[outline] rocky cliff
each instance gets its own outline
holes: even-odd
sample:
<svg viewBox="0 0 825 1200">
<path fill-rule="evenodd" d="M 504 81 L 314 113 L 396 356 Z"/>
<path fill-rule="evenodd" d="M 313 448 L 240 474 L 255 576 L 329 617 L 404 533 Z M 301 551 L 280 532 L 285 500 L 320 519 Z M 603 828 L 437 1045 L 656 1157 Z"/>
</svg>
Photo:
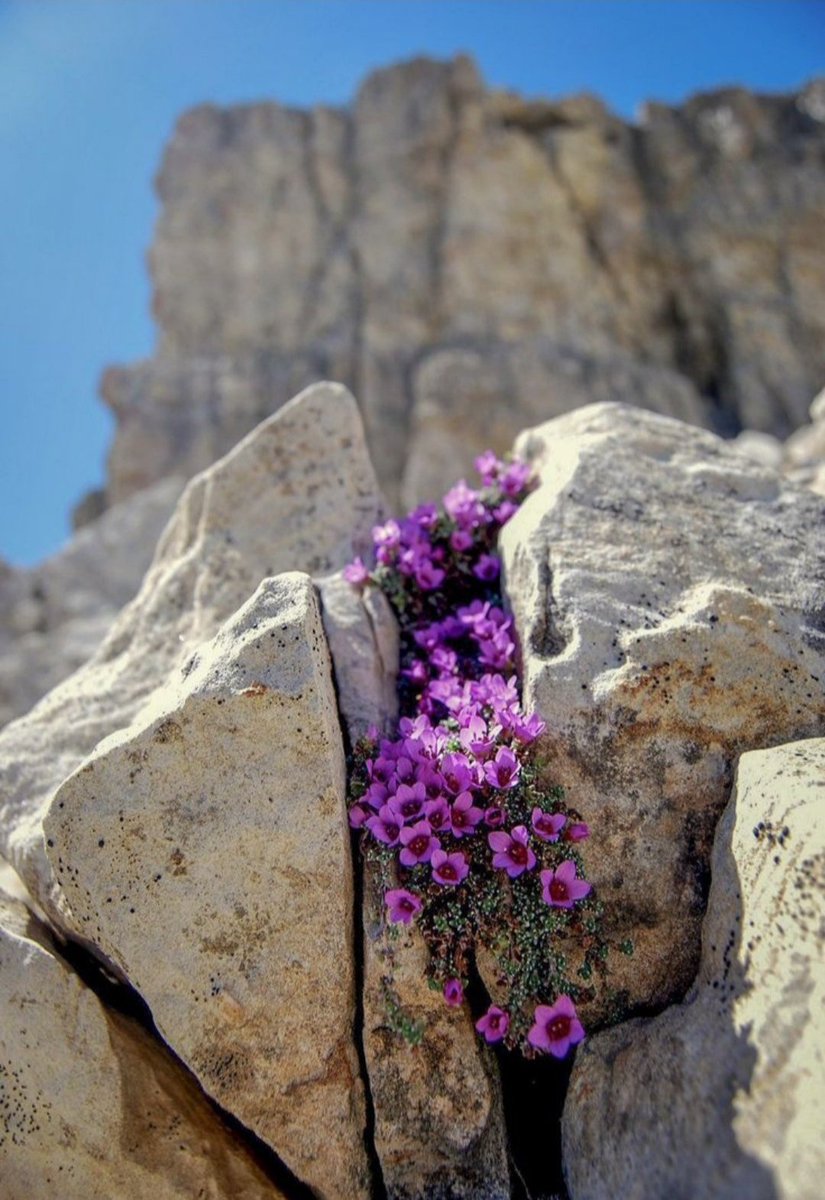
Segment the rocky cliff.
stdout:
<svg viewBox="0 0 825 1200">
<path fill-rule="evenodd" d="M 825 81 L 814 82 L 794 96 L 757 96 L 735 89 L 698 97 L 677 109 L 651 104 L 638 125 L 623 123 L 592 97 L 537 102 L 486 89 L 471 61 L 416 61 L 374 73 L 347 109 L 292 110 L 270 103 L 226 109 L 204 106 L 183 115 L 166 151 L 157 182 L 163 207 L 150 257 L 160 342 L 154 359 L 105 372 L 102 389 L 118 420 L 105 493 L 75 511 L 86 527 L 72 546 L 36 569 L 15 572 L 0 562 L 0 726 L 21 713 L 93 653 L 118 609 L 137 589 L 160 531 L 186 478 L 210 464 L 300 388 L 326 376 L 349 384 L 358 395 L 380 481 L 393 507 L 438 495 L 488 445 L 504 450 L 521 428 L 596 400 L 626 401 L 731 435 L 744 427 L 741 448 L 777 465 L 783 456 L 777 441 L 804 422 L 809 401 L 825 379 L 825 267 L 820 230 L 825 222 Z M 793 477 L 825 489 L 825 410 L 820 402 L 816 427 L 794 433 L 783 455 Z"/>
<path fill-rule="evenodd" d="M 520 428 L 595 400 L 612 399 L 641 405 L 730 435 L 745 427 L 784 437 L 805 420 L 808 405 L 825 378 L 825 82 L 788 96 L 757 96 L 739 88 L 698 96 L 677 108 L 649 104 L 639 124 L 626 124 L 589 95 L 551 102 L 488 90 L 469 58 L 447 62 L 417 60 L 371 74 L 348 109 L 293 110 L 271 102 L 226 109 L 206 105 L 183 114 L 165 152 L 157 183 L 162 209 L 150 258 L 160 342 L 152 360 L 106 372 L 102 393 L 118 419 L 106 495 L 115 502 L 169 473 L 189 475 L 207 465 L 300 388 L 321 377 L 341 380 L 358 394 L 380 480 L 392 503 L 438 495 L 484 445 L 503 450 Z"/>
</svg>

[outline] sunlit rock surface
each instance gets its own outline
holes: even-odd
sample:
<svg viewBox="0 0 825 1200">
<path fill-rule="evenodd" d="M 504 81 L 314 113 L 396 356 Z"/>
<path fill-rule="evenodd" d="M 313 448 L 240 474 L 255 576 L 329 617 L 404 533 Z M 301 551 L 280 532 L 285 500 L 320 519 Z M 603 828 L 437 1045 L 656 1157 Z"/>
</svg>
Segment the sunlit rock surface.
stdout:
<svg viewBox="0 0 825 1200">
<path fill-rule="evenodd" d="M 589 877 L 599 889 L 616 943 L 628 937 L 634 945 L 633 957 L 611 956 L 611 979 L 621 1006 L 660 1006 L 682 996 L 696 973 L 714 827 L 727 799 L 735 760 L 742 751 L 819 734 L 825 725 L 825 501 L 787 483 L 775 472 L 752 463 L 711 434 L 663 417 L 622 406 L 594 405 L 522 434 L 517 447 L 534 462 L 541 484 L 501 533 L 506 594 L 514 612 L 522 655 L 524 703 L 548 721 L 542 743 L 551 777 L 590 824 L 594 835 L 584 848 Z"/>
<path fill-rule="evenodd" d="M 825 1071 L 825 829 L 822 818 L 825 795 L 825 740 L 815 739 L 744 754 L 739 762 L 733 794 L 717 830 L 712 861 L 712 886 L 703 931 L 700 973 L 687 1000 L 651 1020 L 632 1021 L 594 1037 L 578 1051 L 563 1121 L 565 1171 L 572 1200 L 661 1200 L 662 1196 L 698 1200 L 816 1200 L 822 1194 L 825 1154 L 821 1137 L 822 1082 Z"/>
</svg>

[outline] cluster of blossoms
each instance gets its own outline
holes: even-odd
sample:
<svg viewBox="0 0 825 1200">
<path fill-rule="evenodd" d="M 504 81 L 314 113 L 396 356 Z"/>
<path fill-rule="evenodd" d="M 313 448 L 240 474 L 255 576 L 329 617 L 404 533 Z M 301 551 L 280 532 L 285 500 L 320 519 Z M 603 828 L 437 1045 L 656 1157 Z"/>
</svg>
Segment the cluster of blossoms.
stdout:
<svg viewBox="0 0 825 1200">
<path fill-rule="evenodd" d="M 461 1006 L 478 948 L 491 950 L 498 974 L 493 986 L 498 999 L 475 1024 L 485 1041 L 561 1057 L 585 1036 L 573 1002 L 589 997 L 587 982 L 605 956 L 595 933 L 599 913 L 577 849 L 590 830 L 563 802 L 560 790 L 543 786 L 532 749 L 545 727 L 538 715 L 524 713 L 519 699 L 512 620 L 501 606 L 496 538 L 529 491 L 529 469 L 519 460 L 504 463 L 488 452 L 476 461 L 483 487 L 474 490 L 462 480 L 446 494 L 442 507 L 422 505 L 402 521 L 391 520 L 373 531 L 376 565 L 370 570 L 358 559 L 345 570 L 355 586 L 378 585 L 390 597 L 402 628 L 401 716 L 396 737 L 369 736 L 356 746 L 350 785 L 350 824 L 364 834 L 363 852 L 381 865 L 388 921 L 398 924 L 418 923 L 430 950 L 430 974 L 448 1006 Z M 569 978 L 564 945 L 577 940 L 577 979 Z"/>
</svg>

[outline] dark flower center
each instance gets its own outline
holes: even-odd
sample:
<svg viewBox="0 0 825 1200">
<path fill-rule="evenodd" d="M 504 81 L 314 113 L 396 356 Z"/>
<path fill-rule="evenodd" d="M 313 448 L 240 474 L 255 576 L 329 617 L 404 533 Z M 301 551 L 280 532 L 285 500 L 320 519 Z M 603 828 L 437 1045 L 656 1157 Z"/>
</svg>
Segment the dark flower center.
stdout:
<svg viewBox="0 0 825 1200">
<path fill-rule="evenodd" d="M 528 858 L 528 852 L 527 848 L 519 843 L 512 843 L 508 852 L 511 859 L 516 865 L 526 865 Z"/>
<path fill-rule="evenodd" d="M 410 913 L 414 913 L 414 906 L 411 900 L 405 897 L 400 900 L 399 907 L 405 912 Z"/>
<path fill-rule="evenodd" d="M 549 1038 L 554 1041 L 564 1039 L 568 1037 L 570 1032 L 571 1020 L 570 1016 L 558 1015 L 547 1024 L 546 1028 Z"/>
<path fill-rule="evenodd" d="M 451 863 L 447 862 L 442 865 L 439 869 L 439 873 L 444 879 L 451 880 L 456 879 L 456 869 Z"/>
<path fill-rule="evenodd" d="M 410 799 L 403 802 L 401 806 L 401 812 L 405 818 L 415 815 L 419 812 L 421 806 L 419 801 L 415 799 Z"/>
<path fill-rule="evenodd" d="M 398 825 L 385 822 L 384 826 L 387 836 L 393 839 L 397 838 L 399 836 L 400 828 Z"/>
<path fill-rule="evenodd" d="M 466 812 L 460 809 L 453 808 L 452 813 L 452 824 L 454 827 L 463 828 L 467 827 L 467 819 Z"/>
<path fill-rule="evenodd" d="M 562 901 L 568 899 L 568 889 L 566 884 L 555 877 L 551 882 L 549 891 L 552 898 L 558 901 Z"/>
<path fill-rule="evenodd" d="M 409 842 L 409 848 L 415 856 L 419 856 L 426 852 L 429 842 L 429 835 L 419 834 Z"/>
<path fill-rule="evenodd" d="M 500 787 L 506 785 L 510 780 L 512 773 L 512 768 L 499 765 L 497 772 Z"/>
</svg>

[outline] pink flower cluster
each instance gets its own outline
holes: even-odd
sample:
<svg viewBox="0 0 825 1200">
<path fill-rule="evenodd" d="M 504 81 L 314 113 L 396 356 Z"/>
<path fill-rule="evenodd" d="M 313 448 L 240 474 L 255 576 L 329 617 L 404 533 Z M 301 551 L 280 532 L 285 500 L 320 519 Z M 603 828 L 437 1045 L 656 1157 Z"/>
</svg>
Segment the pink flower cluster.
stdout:
<svg viewBox="0 0 825 1200">
<path fill-rule="evenodd" d="M 402 521 L 391 520 L 373 530 L 376 567 L 370 570 L 358 559 L 345 570 L 346 578 L 359 587 L 370 581 L 383 587 L 398 608 L 403 630 L 402 697 L 408 713 L 400 720 L 397 738 L 374 738 L 363 764 L 363 788 L 350 807 L 349 822 L 374 842 L 393 851 L 403 886 L 388 890 L 385 897 L 390 922 L 410 924 L 445 890 L 471 887 L 483 873 L 503 872 L 511 881 L 534 871 L 543 902 L 551 908 L 570 909 L 592 890 L 571 857 L 536 872 L 544 847 L 564 840 L 572 845 L 589 836 L 586 824 L 534 805 L 529 824 L 512 822 L 509 800 L 519 789 L 528 750 L 546 728 L 540 716 L 522 711 L 517 684 L 513 622 L 498 602 L 499 559 L 493 552 L 498 530 L 516 511 L 528 488 L 529 470 L 522 462 L 503 463 L 488 451 L 476 461 L 484 487 L 475 491 L 462 480 L 444 496 L 443 510 L 423 505 Z M 560 1055 L 584 1036 L 568 996 L 560 996 L 552 1007 L 539 1005 L 527 1041 L 536 1049 Z M 509 1013 L 493 1005 L 475 1027 L 490 1043 L 505 1039 L 510 1025 Z M 455 1008 L 463 1003 L 463 981 L 449 977 L 444 984 L 444 1001 Z"/>
</svg>

